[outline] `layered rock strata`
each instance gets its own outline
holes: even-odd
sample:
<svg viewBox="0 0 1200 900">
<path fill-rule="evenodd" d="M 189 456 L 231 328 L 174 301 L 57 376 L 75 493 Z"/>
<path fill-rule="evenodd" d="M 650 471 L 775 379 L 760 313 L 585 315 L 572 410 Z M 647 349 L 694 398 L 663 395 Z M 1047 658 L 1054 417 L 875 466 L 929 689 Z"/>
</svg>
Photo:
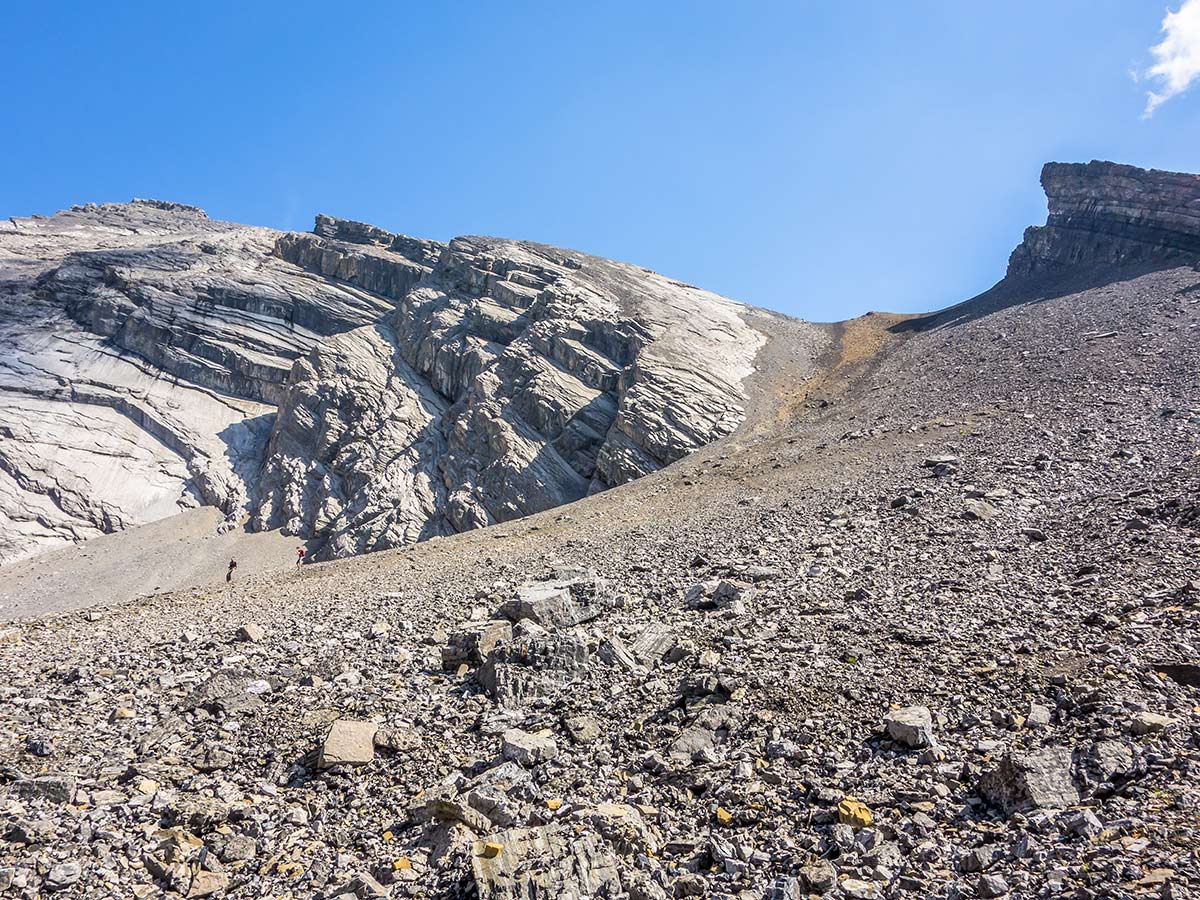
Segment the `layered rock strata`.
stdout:
<svg viewBox="0 0 1200 900">
<path fill-rule="evenodd" d="M 1149 170 L 1107 162 L 1093 161 L 1086 164 L 1046 163 L 1040 177 L 1050 206 L 1047 224 L 1028 228 L 1022 242 L 1010 257 L 1008 275 L 1022 276 L 1074 266 L 1181 261 L 1200 256 L 1200 175 Z"/>
<path fill-rule="evenodd" d="M 211 504 L 258 529 L 279 528 L 315 543 L 318 558 L 375 550 L 544 510 L 652 471 L 737 427 L 744 399 L 741 386 L 765 337 L 746 324 L 741 305 L 642 269 L 536 244 L 470 236 L 445 244 L 392 234 L 373 226 L 319 215 L 312 234 L 284 233 L 211 220 L 195 206 L 145 200 L 74 208 L 50 217 L 8 220 L 0 230 L 0 342 L 7 351 L 0 363 L 0 561 L 172 514 L 184 505 Z"/>
<path fill-rule="evenodd" d="M 321 218 L 315 235 L 285 235 L 275 246 L 281 258 L 373 289 L 398 301 L 393 313 L 316 348 L 294 366 L 273 432 L 255 520 L 259 528 L 281 527 L 301 535 L 329 535 L 324 555 L 340 556 L 503 521 L 552 507 L 653 471 L 736 427 L 742 416 L 741 383 L 763 338 L 745 323 L 739 305 L 635 267 L 531 243 L 474 237 L 453 239 L 412 284 L 408 272 L 433 260 L 432 246 L 365 226 Z"/>
</svg>

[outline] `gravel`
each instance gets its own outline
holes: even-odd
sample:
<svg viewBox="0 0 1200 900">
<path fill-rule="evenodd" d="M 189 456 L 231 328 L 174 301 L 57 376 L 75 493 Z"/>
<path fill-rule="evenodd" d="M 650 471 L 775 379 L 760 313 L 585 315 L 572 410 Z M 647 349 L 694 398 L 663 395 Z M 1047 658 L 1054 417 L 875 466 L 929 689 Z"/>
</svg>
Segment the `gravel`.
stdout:
<svg viewBox="0 0 1200 900">
<path fill-rule="evenodd" d="M 878 316 L 832 328 L 835 345 L 818 380 L 794 379 L 784 325 L 752 386 L 756 407 L 739 433 L 643 480 L 528 519 L 400 550 L 278 574 L 249 572 L 230 585 L 13 623 L 0 645 L 0 886 L 5 896 L 122 897 L 775 897 L 1188 897 L 1200 890 L 1200 596 L 1197 451 L 1200 432 L 1200 276 L 1185 267 L 1129 275 L 1121 280 L 992 293 L 951 317 L 925 322 Z M 987 502 L 987 515 L 963 516 L 968 501 Z"/>
</svg>

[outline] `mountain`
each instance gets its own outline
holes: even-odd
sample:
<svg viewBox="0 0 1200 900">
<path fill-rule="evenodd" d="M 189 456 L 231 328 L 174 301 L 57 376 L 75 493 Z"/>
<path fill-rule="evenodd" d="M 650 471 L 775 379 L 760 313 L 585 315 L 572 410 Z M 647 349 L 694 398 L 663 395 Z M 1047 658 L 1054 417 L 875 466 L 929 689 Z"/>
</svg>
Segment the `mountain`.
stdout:
<svg viewBox="0 0 1200 900">
<path fill-rule="evenodd" d="M 1049 221 L 1027 232 L 1001 281 L 978 297 L 924 316 L 875 314 L 822 326 L 706 300 L 761 335 L 739 380 L 736 428 L 637 479 L 501 524 L 287 571 L 242 568 L 231 582 L 182 581 L 178 590 L 80 610 L 78 589 L 121 567 L 147 573 L 205 540 L 141 526 L 5 566 L 11 599 L 0 645 L 0 890 L 16 896 L 419 898 L 667 900 L 677 898 L 1186 898 L 1199 892 L 1196 812 L 1200 803 L 1200 255 L 1194 244 L 1200 177 L 1096 163 L 1045 167 Z M 293 364 L 285 390 L 328 377 L 318 364 Z M 264 442 L 282 447 L 285 401 Z"/>
<path fill-rule="evenodd" d="M 201 503 L 225 512 L 225 528 L 279 529 L 310 542 L 318 560 L 377 550 L 529 515 L 642 476 L 735 429 L 743 417 L 743 382 L 765 337 L 751 322 L 769 316 L 641 268 L 526 242 L 464 236 L 445 244 L 395 235 L 367 225 L 319 216 L 313 234 L 282 233 L 210 220 L 195 206 L 137 199 L 7 222 L 0 232 L 0 473 L 0 562 L 166 517 Z"/>
</svg>

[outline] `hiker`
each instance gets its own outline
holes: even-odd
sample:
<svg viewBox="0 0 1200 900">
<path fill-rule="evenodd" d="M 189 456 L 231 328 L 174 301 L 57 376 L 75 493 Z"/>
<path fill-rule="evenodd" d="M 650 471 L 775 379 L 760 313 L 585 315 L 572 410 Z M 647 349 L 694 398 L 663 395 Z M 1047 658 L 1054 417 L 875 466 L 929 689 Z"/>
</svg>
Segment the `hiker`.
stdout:
<svg viewBox="0 0 1200 900">
<path fill-rule="evenodd" d="M 226 577 L 226 582 L 231 582 L 234 571 L 237 567 L 237 563 L 235 559 L 230 559 L 229 565 Z"/>
<path fill-rule="evenodd" d="M 304 547 L 300 546 L 296 548 L 297 550 L 297 558 L 296 565 L 299 566 L 304 562 L 306 555 L 306 551 Z"/>
</svg>

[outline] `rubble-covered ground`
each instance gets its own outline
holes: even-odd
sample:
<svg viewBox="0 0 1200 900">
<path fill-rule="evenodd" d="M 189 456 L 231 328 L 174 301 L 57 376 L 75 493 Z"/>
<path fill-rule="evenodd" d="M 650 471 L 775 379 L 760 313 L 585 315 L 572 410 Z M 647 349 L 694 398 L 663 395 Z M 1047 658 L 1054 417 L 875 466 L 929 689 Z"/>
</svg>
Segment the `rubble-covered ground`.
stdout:
<svg viewBox="0 0 1200 900">
<path fill-rule="evenodd" d="M 0 631 L 0 897 L 546 898 L 1055 897 L 1200 897 L 1200 273 L 1185 267 L 1092 277 L 1091 283 L 1008 286 L 928 321 L 872 316 L 836 327 L 839 348 L 806 380 L 792 336 L 781 330 L 760 359 L 749 420 L 732 436 L 648 477 L 539 516 L 398 550 L 276 574 L 240 573 L 230 587 L 164 595 L 116 607 L 16 623 Z"/>
</svg>

